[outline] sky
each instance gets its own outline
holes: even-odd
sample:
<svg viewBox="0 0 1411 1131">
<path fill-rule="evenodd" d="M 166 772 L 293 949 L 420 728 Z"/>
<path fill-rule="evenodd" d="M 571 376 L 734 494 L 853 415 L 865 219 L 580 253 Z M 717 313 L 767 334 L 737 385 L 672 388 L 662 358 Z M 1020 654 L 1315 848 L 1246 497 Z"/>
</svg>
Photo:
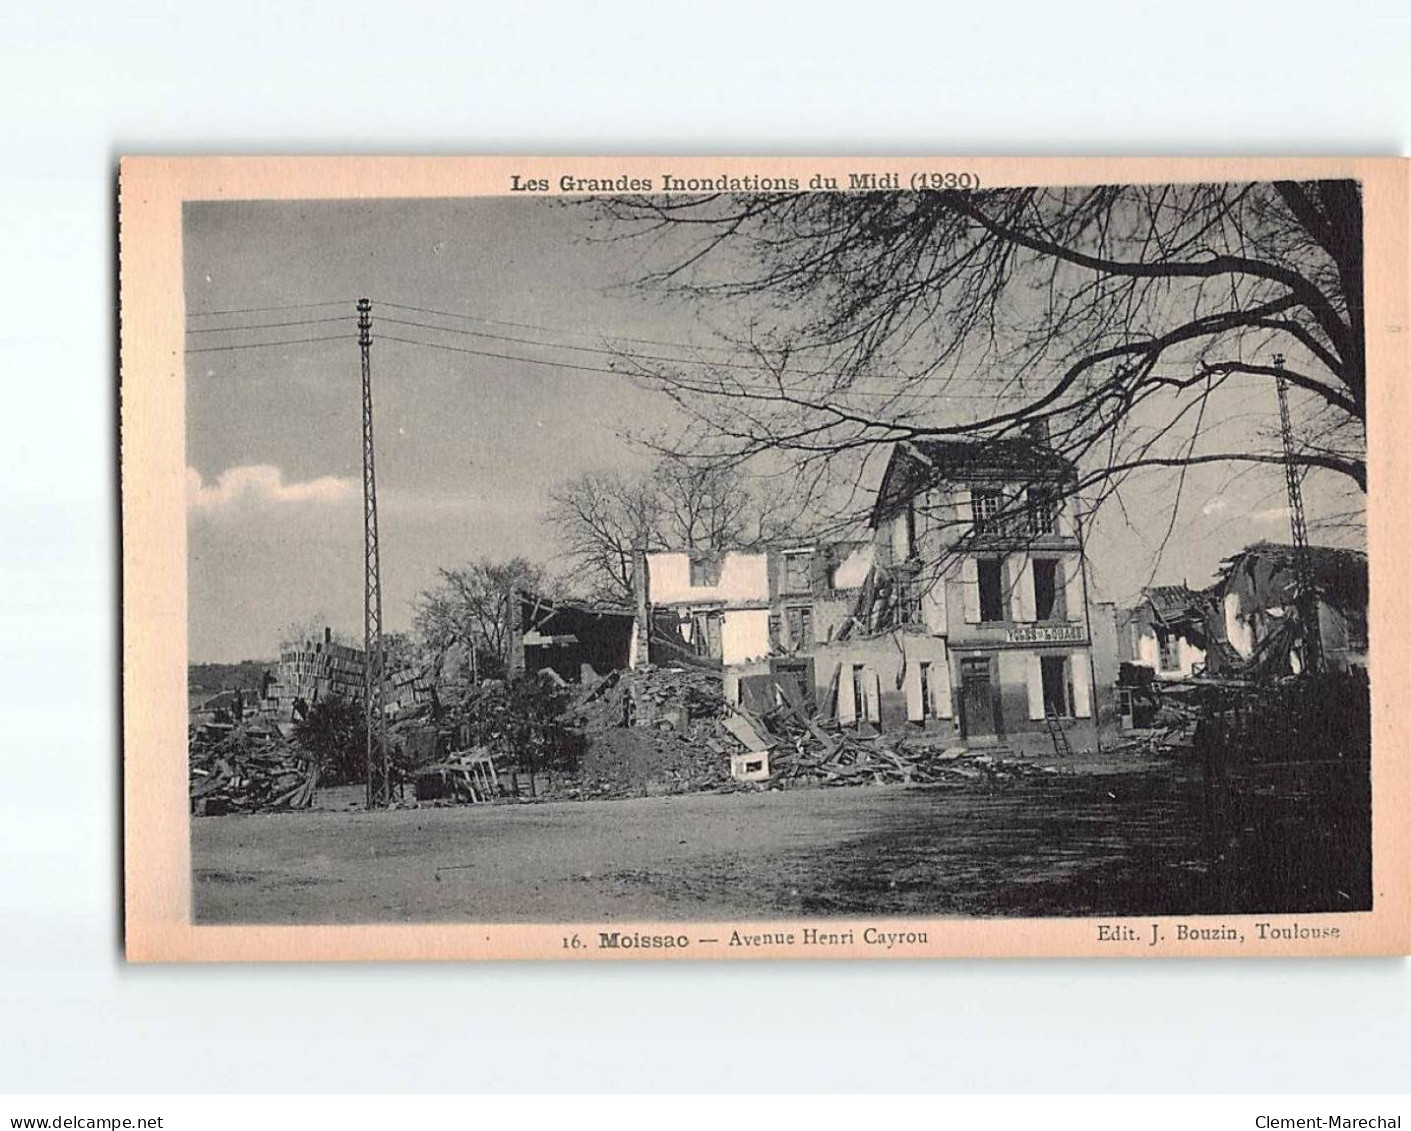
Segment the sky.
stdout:
<svg viewBox="0 0 1411 1131">
<path fill-rule="evenodd" d="M 359 359 L 353 320 L 357 297 L 373 299 L 373 372 L 384 617 L 389 632 L 411 628 L 415 596 L 436 582 L 438 572 L 483 557 L 523 556 L 552 565 L 559 548 L 543 513 L 552 484 L 593 469 L 648 467 L 650 456 L 626 436 L 680 426 L 670 402 L 616 375 L 435 349 L 389 340 L 398 337 L 595 368 L 608 366 L 604 338 L 641 337 L 689 344 L 706 342 L 731 312 L 656 299 L 628 286 L 642 267 L 638 246 L 592 238 L 581 208 L 543 200 L 480 198 L 414 201 L 196 202 L 186 205 L 183 239 L 189 353 L 186 381 L 190 656 L 192 663 L 273 657 L 289 626 L 323 622 L 357 640 L 362 633 L 362 541 Z M 1289 540 L 1282 474 L 1277 466 L 1234 477 L 1228 466 L 1192 470 L 1169 538 L 1172 479 L 1161 474 L 1129 490 L 1127 510 L 1104 510 L 1088 540 L 1096 597 L 1127 603 L 1149 582 L 1206 585 L 1222 557 L 1259 538 Z M 1305 486 L 1310 523 L 1348 508 L 1347 492 L 1316 475 Z M 1226 402 L 1253 412 L 1265 426 L 1277 417 L 1268 385 Z M 448 335 L 391 319 L 457 326 L 483 336 Z M 420 307 L 474 317 L 460 321 L 399 308 Z M 529 341 L 577 344 L 578 350 L 555 349 Z M 290 342 L 282 347 L 243 348 L 257 342 Z"/>
</svg>

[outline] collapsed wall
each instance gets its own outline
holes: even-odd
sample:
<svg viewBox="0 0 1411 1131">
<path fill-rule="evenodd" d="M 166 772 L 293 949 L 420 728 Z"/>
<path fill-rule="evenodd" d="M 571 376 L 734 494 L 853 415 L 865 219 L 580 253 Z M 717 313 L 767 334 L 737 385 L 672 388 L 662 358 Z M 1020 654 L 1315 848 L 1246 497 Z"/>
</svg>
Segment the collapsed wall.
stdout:
<svg viewBox="0 0 1411 1131">
<path fill-rule="evenodd" d="M 327 629 L 321 642 L 304 642 L 299 648 L 281 653 L 276 675 L 264 688 L 260 709 L 280 720 L 289 721 L 300 703 L 306 709 L 322 699 L 337 698 L 359 702 L 363 700 L 366 659 L 364 650 L 333 642 Z M 402 666 L 387 673 L 386 706 L 393 713 L 409 710 L 432 699 L 432 686 L 422 673 L 410 667 Z"/>
</svg>

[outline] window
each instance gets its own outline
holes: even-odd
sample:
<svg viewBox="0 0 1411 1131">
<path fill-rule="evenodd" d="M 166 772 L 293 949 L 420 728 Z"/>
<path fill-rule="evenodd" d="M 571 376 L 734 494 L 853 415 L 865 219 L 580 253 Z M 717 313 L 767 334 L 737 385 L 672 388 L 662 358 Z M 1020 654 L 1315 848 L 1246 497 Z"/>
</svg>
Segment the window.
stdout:
<svg viewBox="0 0 1411 1131">
<path fill-rule="evenodd" d="M 1068 659 L 1063 656 L 1042 656 L 1040 659 L 1044 709 L 1046 714 L 1053 717 L 1064 718 L 1071 717 L 1072 694 L 1068 684 Z"/>
<path fill-rule="evenodd" d="M 908 502 L 905 514 L 906 530 L 906 546 L 908 559 L 916 554 L 917 527 L 915 499 Z"/>
<path fill-rule="evenodd" d="M 930 661 L 920 661 L 919 666 L 919 675 L 922 718 L 933 717 L 932 705 L 933 701 L 931 684 L 932 674 L 932 665 Z"/>
<path fill-rule="evenodd" d="M 722 640 L 723 612 L 713 611 L 695 611 L 691 616 L 691 634 L 690 643 L 694 652 L 700 656 L 719 659 L 722 653 Z"/>
<path fill-rule="evenodd" d="M 695 587 L 712 587 L 718 585 L 720 580 L 721 566 L 720 557 L 713 556 L 692 556 L 690 563 L 690 586 Z"/>
<path fill-rule="evenodd" d="M 805 593 L 811 590 L 810 579 L 811 551 L 787 552 L 783 556 L 784 568 L 784 591 L 788 593 Z"/>
<path fill-rule="evenodd" d="M 1052 489 L 1030 487 L 1027 493 L 1028 521 L 1029 533 L 1033 535 L 1054 534 L 1056 527 L 1057 500 Z"/>
<path fill-rule="evenodd" d="M 813 611 L 810 606 L 790 607 L 786 612 L 790 647 L 794 649 L 809 648 L 814 645 L 813 628 Z"/>
<path fill-rule="evenodd" d="M 1004 607 L 1001 561 L 997 559 L 981 559 L 976 562 L 979 593 L 979 610 L 981 622 L 993 622 L 1005 620 Z"/>
<path fill-rule="evenodd" d="M 920 593 L 914 578 L 906 575 L 897 575 L 892 579 L 893 613 L 895 623 L 899 625 L 921 623 L 921 608 Z"/>
<path fill-rule="evenodd" d="M 1179 669 L 1179 638 L 1173 633 L 1163 630 L 1157 630 L 1157 636 L 1159 648 L 1159 659 L 1161 670 L 1166 671 L 1171 671 Z"/>
<path fill-rule="evenodd" d="M 974 489 L 972 493 L 972 502 L 974 513 L 974 534 L 993 534 L 1001 532 L 1002 526 L 1001 514 L 1003 510 L 1003 493 L 997 489 Z"/>
<path fill-rule="evenodd" d="M 1035 559 L 1032 563 L 1034 582 L 1035 612 L 1036 619 L 1042 621 L 1067 619 L 1063 600 L 1064 591 L 1059 581 L 1059 562 L 1055 560 Z"/>
</svg>

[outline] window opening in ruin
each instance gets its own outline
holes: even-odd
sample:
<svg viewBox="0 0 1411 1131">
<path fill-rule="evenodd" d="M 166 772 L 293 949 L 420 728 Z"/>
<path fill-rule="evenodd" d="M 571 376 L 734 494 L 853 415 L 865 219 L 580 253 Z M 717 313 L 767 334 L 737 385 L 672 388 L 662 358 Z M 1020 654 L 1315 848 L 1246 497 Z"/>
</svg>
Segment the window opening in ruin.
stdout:
<svg viewBox="0 0 1411 1131">
<path fill-rule="evenodd" d="M 977 563 L 977 576 L 979 592 L 979 612 L 981 622 L 995 622 L 1004 620 L 1004 601 L 1001 562 L 997 559 L 979 559 Z"/>
</svg>

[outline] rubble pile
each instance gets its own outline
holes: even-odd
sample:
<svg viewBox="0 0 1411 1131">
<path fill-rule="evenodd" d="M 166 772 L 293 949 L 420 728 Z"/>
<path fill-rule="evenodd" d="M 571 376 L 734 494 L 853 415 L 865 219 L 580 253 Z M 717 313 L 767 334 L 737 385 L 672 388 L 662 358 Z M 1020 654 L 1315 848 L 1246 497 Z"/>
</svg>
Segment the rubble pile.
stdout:
<svg viewBox="0 0 1411 1131">
<path fill-rule="evenodd" d="M 614 797 L 713 790 L 880 784 L 932 784 L 998 781 L 1059 771 L 959 748 L 889 736 L 860 734 L 814 716 L 789 681 L 779 681 L 778 706 L 761 714 L 725 703 L 720 674 L 691 668 L 654 667 L 612 673 L 584 691 L 570 709 L 587 740 L 577 781 L 569 797 Z M 758 767 L 751 772 L 732 775 L 745 766 Z"/>
<path fill-rule="evenodd" d="M 993 783 L 1020 777 L 1056 774 L 1058 770 L 956 747 L 949 748 L 880 735 L 866 736 L 842 731 L 836 724 L 824 724 L 809 716 L 798 701 L 789 701 L 786 691 L 782 705 L 761 717 L 737 708 L 734 713 L 754 732 L 740 740 L 737 727 L 720 732 L 728 735 L 734 749 L 768 749 L 769 787 L 786 788 L 875 784 L 935 784 L 986 781 Z"/>
<path fill-rule="evenodd" d="M 584 690 L 570 708 L 580 727 L 590 734 L 610 728 L 628 726 L 648 726 L 659 730 L 685 732 L 694 720 L 717 718 L 725 710 L 722 675 L 718 671 L 645 665 L 636 669 L 612 672 Z"/>
<path fill-rule="evenodd" d="M 718 789 L 731 785 L 729 760 L 712 741 L 719 732 L 717 721 L 725 711 L 722 674 L 703 669 L 644 666 L 635 670 L 615 671 L 585 689 L 569 709 L 575 725 L 585 738 L 576 784 L 566 792 L 572 797 L 615 797 Z"/>
<path fill-rule="evenodd" d="M 592 735 L 586 744 L 575 780 L 566 785 L 562 795 L 574 799 L 630 797 L 709 791 L 733 787 L 729 759 L 711 748 L 702 738 L 677 732 L 638 727 L 617 727 Z M 697 724 L 703 731 L 712 724 Z"/>
<path fill-rule="evenodd" d="M 224 735 L 203 729 L 189 743 L 189 794 L 193 815 L 210 815 L 311 808 L 319 777 L 317 765 L 304 753 L 284 740 L 277 732 L 244 726 L 232 728 Z"/>
</svg>

